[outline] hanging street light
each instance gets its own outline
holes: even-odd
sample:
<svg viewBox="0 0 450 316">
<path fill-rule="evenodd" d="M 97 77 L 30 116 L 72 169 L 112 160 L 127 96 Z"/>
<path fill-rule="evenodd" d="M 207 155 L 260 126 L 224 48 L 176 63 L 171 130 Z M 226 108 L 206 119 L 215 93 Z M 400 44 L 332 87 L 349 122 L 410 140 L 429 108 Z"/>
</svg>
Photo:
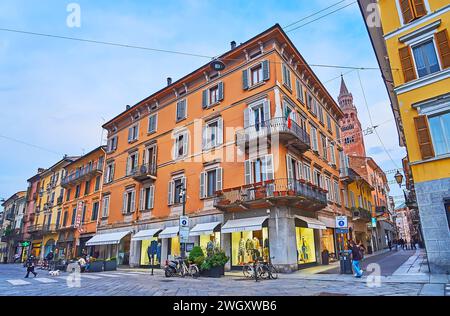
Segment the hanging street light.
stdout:
<svg viewBox="0 0 450 316">
<path fill-rule="evenodd" d="M 400 188 L 401 188 L 403 180 L 403 176 L 399 171 L 398 169 L 397 172 L 394 177 L 397 183 L 397 185 L 398 183 Z"/>
</svg>

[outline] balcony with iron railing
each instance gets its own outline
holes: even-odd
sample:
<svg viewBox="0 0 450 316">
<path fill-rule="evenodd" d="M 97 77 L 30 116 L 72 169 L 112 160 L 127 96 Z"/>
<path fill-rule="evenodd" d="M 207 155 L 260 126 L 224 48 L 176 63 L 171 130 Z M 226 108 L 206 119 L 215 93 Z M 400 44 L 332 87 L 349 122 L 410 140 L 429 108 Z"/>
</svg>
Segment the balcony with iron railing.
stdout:
<svg viewBox="0 0 450 316">
<path fill-rule="evenodd" d="M 32 225 L 28 227 L 27 232 L 30 233 L 35 233 L 42 232 L 43 230 L 43 226 L 41 225 Z"/>
<path fill-rule="evenodd" d="M 359 176 L 352 168 L 346 167 L 344 168 L 340 168 L 340 178 L 341 182 L 343 182 L 347 184 L 351 183 L 357 180 Z"/>
<path fill-rule="evenodd" d="M 292 149 L 298 153 L 303 153 L 311 148 L 310 141 L 310 137 L 306 130 L 293 121 L 288 122 L 285 118 L 279 117 L 268 120 L 256 125 L 250 126 L 236 132 L 236 141 L 237 145 L 248 150 L 250 143 L 267 139 L 269 141 L 273 143 L 275 139 L 274 136 L 278 136 L 278 142 Z"/>
<path fill-rule="evenodd" d="M 214 206 L 220 210 L 232 212 L 252 209 L 269 208 L 275 205 L 285 205 L 310 211 L 317 211 L 323 209 L 327 204 L 327 191 L 319 188 L 302 180 L 284 179 L 275 179 L 249 185 L 226 189 L 216 192 L 216 196 L 214 202 Z"/>
<path fill-rule="evenodd" d="M 89 179 L 103 172 L 103 162 L 100 162 L 96 161 L 98 162 L 85 166 L 84 168 L 76 170 L 64 177 L 61 181 L 61 186 L 65 188 L 71 185 L 77 184 L 81 182 Z"/>
<path fill-rule="evenodd" d="M 366 209 L 359 207 L 354 207 L 351 209 L 352 213 L 352 217 L 353 221 L 357 221 L 370 222 L 372 217 L 372 215 L 370 211 Z"/>
<path fill-rule="evenodd" d="M 56 225 L 54 224 L 47 224 L 43 225 L 42 229 L 44 233 L 52 233 L 56 232 Z"/>
<path fill-rule="evenodd" d="M 131 171 L 130 173 L 135 180 L 137 181 L 156 180 L 157 168 L 157 167 L 156 163 L 148 163 L 140 166 Z"/>
</svg>

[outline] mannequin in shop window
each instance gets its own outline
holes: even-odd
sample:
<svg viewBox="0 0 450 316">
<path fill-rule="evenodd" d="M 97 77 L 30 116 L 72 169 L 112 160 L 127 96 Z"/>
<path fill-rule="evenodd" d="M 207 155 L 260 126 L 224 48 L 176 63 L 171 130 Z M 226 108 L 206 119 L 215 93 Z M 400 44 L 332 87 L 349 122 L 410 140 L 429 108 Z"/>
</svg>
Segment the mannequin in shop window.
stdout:
<svg viewBox="0 0 450 316">
<path fill-rule="evenodd" d="M 268 261 L 269 257 L 269 240 L 267 237 L 264 241 L 263 252 L 263 256 L 266 261 Z"/>
<path fill-rule="evenodd" d="M 308 252 L 309 254 L 309 249 L 308 244 L 304 237 L 302 237 L 302 241 L 301 254 L 302 261 L 307 262 L 309 257 Z"/>
<path fill-rule="evenodd" d="M 253 240 L 249 238 L 248 238 L 246 242 L 245 246 L 247 253 L 247 255 L 251 258 L 253 257 L 253 253 L 254 247 Z"/>
<path fill-rule="evenodd" d="M 239 242 L 238 255 L 238 260 L 239 264 L 244 264 L 245 262 L 245 257 L 246 243 L 243 237 L 243 235 L 241 232 L 241 237 Z"/>
</svg>

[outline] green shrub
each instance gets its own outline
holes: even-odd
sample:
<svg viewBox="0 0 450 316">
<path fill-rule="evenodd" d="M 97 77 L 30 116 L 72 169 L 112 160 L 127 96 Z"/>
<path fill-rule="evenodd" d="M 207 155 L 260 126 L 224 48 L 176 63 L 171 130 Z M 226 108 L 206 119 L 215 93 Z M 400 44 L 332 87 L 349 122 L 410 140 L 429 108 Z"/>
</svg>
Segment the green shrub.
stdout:
<svg viewBox="0 0 450 316">
<path fill-rule="evenodd" d="M 214 267 L 223 266 L 227 263 L 229 259 L 226 255 L 224 251 L 218 248 L 215 248 L 213 253 L 212 253 L 206 257 L 203 263 L 200 268 L 202 269 L 200 270 L 209 270 Z"/>
<path fill-rule="evenodd" d="M 204 258 L 205 256 L 202 249 L 200 246 L 194 246 L 192 250 L 189 253 L 189 262 L 195 263 L 197 258 L 202 257 L 204 261 Z"/>
</svg>

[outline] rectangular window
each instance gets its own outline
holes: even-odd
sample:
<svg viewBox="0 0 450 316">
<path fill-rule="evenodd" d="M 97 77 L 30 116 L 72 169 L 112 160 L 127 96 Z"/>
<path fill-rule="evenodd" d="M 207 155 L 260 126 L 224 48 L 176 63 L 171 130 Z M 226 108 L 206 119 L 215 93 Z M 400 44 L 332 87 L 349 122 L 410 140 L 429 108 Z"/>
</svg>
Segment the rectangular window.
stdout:
<svg viewBox="0 0 450 316">
<path fill-rule="evenodd" d="M 307 164 L 303 164 L 304 174 L 305 179 L 307 182 L 311 182 L 311 169 L 309 165 Z"/>
<path fill-rule="evenodd" d="M 327 128 L 330 133 L 332 133 L 332 123 L 330 115 L 327 113 Z"/>
<path fill-rule="evenodd" d="M 182 100 L 178 102 L 177 101 L 176 112 L 176 118 L 177 122 L 186 118 L 187 116 L 187 108 L 186 110 L 187 105 L 186 100 Z"/>
<path fill-rule="evenodd" d="M 304 103 L 304 94 L 303 87 L 301 83 L 297 78 L 296 80 L 296 86 L 297 100 L 298 100 L 303 103 Z"/>
<path fill-rule="evenodd" d="M 66 211 L 64 212 L 63 221 L 63 227 L 67 227 L 68 213 L 68 211 Z"/>
<path fill-rule="evenodd" d="M 436 53 L 434 44 L 433 39 L 432 39 L 413 47 L 412 48 L 413 53 L 418 76 L 421 77 L 431 74 L 440 70 L 440 68 Z"/>
<path fill-rule="evenodd" d="M 58 210 L 57 214 L 56 223 L 56 228 L 59 228 L 60 226 L 61 214 L 61 210 Z"/>
<path fill-rule="evenodd" d="M 434 116 L 429 116 L 428 118 L 431 134 L 434 150 L 436 155 L 442 155 L 450 153 L 450 112 Z"/>
<path fill-rule="evenodd" d="M 263 69 L 262 64 L 259 64 L 255 66 L 251 68 L 250 67 L 251 84 L 252 86 L 257 84 L 263 81 Z"/>
<path fill-rule="evenodd" d="M 101 177 L 99 176 L 97 176 L 95 182 L 95 192 L 99 191 L 100 187 L 100 185 Z"/>
<path fill-rule="evenodd" d="M 204 127 L 203 136 L 203 148 L 206 149 L 212 148 L 218 146 L 218 145 L 223 143 L 223 122 L 221 118 L 214 120 L 206 123 L 206 126 Z"/>
<path fill-rule="evenodd" d="M 124 192 L 123 201 L 123 206 L 122 210 L 123 214 L 129 214 L 134 212 L 135 210 L 135 190 L 133 189 L 134 190 L 129 190 Z"/>
<path fill-rule="evenodd" d="M 143 196 L 141 197 L 142 201 L 141 210 L 150 210 L 154 208 L 154 187 L 153 185 L 142 189 L 141 193 Z"/>
<path fill-rule="evenodd" d="M 136 141 L 138 138 L 138 134 L 139 126 L 140 125 L 136 124 L 130 127 L 129 126 L 128 135 L 128 143 Z"/>
<path fill-rule="evenodd" d="M 322 155 L 325 160 L 328 160 L 328 156 L 327 141 L 327 137 L 326 139 L 325 135 L 321 134 L 321 139 L 322 151 Z"/>
<path fill-rule="evenodd" d="M 87 204 L 85 203 L 83 203 L 83 206 L 81 219 L 81 223 L 85 223 L 86 214 L 87 210 Z"/>
<path fill-rule="evenodd" d="M 102 218 L 104 218 L 108 217 L 109 211 L 110 196 L 106 196 L 103 198 L 102 205 Z"/>
<path fill-rule="evenodd" d="M 311 140 L 312 150 L 318 152 L 318 146 L 317 129 L 313 126 L 310 127 Z"/>
<path fill-rule="evenodd" d="M 307 100 L 306 105 L 307 103 L 307 108 L 311 110 L 313 106 L 313 100 L 314 100 L 312 96 L 308 91 L 307 94 Z"/>
<path fill-rule="evenodd" d="M 350 197 L 351 207 L 356 207 L 355 202 L 355 196 L 353 191 L 350 191 Z"/>
<path fill-rule="evenodd" d="M 77 207 L 74 207 L 72 211 L 71 225 L 73 225 L 71 226 L 75 225 L 76 215 L 77 211 Z"/>
<path fill-rule="evenodd" d="M 99 206 L 99 202 L 94 202 L 93 205 L 91 219 L 91 221 L 96 221 L 98 217 Z"/>
<path fill-rule="evenodd" d="M 323 183 L 322 185 L 322 177 L 320 171 L 319 171 L 316 169 L 314 169 L 313 174 L 313 181 L 315 182 L 313 182 L 316 186 L 321 187 L 322 187 Z"/>
<path fill-rule="evenodd" d="M 250 160 L 245 160 L 245 178 L 246 184 L 250 184 L 268 180 L 272 180 L 274 176 L 272 157 L 272 155 L 267 155 Z"/>
<path fill-rule="evenodd" d="M 66 201 L 70 201 L 71 189 L 69 189 L 71 188 L 67 189 L 66 197 Z"/>
<path fill-rule="evenodd" d="M 219 91 L 218 86 L 215 86 L 209 89 L 209 104 L 212 105 L 218 102 L 219 100 Z"/>
<path fill-rule="evenodd" d="M 337 181 L 335 179 L 334 182 L 334 201 L 339 204 L 341 203 L 340 198 L 340 194 L 339 185 Z"/>
<path fill-rule="evenodd" d="M 319 120 L 323 125 L 324 123 L 324 118 L 323 109 L 321 105 L 317 103 L 318 109 L 318 114 Z"/>
<path fill-rule="evenodd" d="M 178 178 L 180 179 L 175 179 L 173 182 L 173 191 L 174 193 L 173 200 L 175 204 L 179 204 L 183 202 L 182 199 L 181 193 L 183 188 L 183 183 L 182 178 Z"/>
<path fill-rule="evenodd" d="M 335 124 L 335 126 L 336 138 L 339 143 L 341 143 L 340 136 L 341 136 L 340 133 L 340 128 L 339 124 Z"/>
<path fill-rule="evenodd" d="M 331 179 L 329 177 L 325 177 L 325 189 L 328 191 L 327 196 L 327 200 L 332 201 L 333 196 L 332 195 L 331 193 L 330 195 L 331 189 Z"/>
<path fill-rule="evenodd" d="M 116 136 L 111 137 L 108 141 L 107 148 L 108 153 L 109 153 L 117 149 L 117 145 L 118 137 Z"/>
<path fill-rule="evenodd" d="M 155 133 L 157 130 L 157 113 L 154 114 L 149 116 L 149 120 L 148 133 Z"/>
<path fill-rule="evenodd" d="M 180 132 L 182 133 L 178 133 L 175 137 L 174 154 L 174 159 L 177 159 L 185 157 L 188 153 L 188 133 L 186 132 Z"/>
<path fill-rule="evenodd" d="M 85 186 L 85 190 L 84 195 L 88 195 L 90 192 L 91 181 L 89 179 L 87 182 L 86 180 Z"/>
<path fill-rule="evenodd" d="M 292 89 L 291 86 L 291 73 L 287 65 L 285 64 L 283 64 L 282 67 L 282 73 L 283 83 L 287 88 Z"/>
<path fill-rule="evenodd" d="M 79 184 L 78 186 L 77 184 L 75 194 L 75 199 L 79 197 L 80 196 L 80 192 L 81 188 Z"/>
<path fill-rule="evenodd" d="M 127 163 L 127 175 L 132 175 L 137 171 L 138 167 L 138 160 L 139 154 L 138 152 L 134 152 L 128 156 Z"/>
<path fill-rule="evenodd" d="M 336 165 L 336 163 L 335 148 L 334 141 L 331 140 L 330 139 L 328 143 L 330 144 L 329 148 L 330 146 L 330 162 L 334 165 Z"/>
<path fill-rule="evenodd" d="M 109 183 L 113 181 L 114 177 L 114 162 L 111 162 L 107 164 L 106 169 L 104 183 Z"/>
</svg>

